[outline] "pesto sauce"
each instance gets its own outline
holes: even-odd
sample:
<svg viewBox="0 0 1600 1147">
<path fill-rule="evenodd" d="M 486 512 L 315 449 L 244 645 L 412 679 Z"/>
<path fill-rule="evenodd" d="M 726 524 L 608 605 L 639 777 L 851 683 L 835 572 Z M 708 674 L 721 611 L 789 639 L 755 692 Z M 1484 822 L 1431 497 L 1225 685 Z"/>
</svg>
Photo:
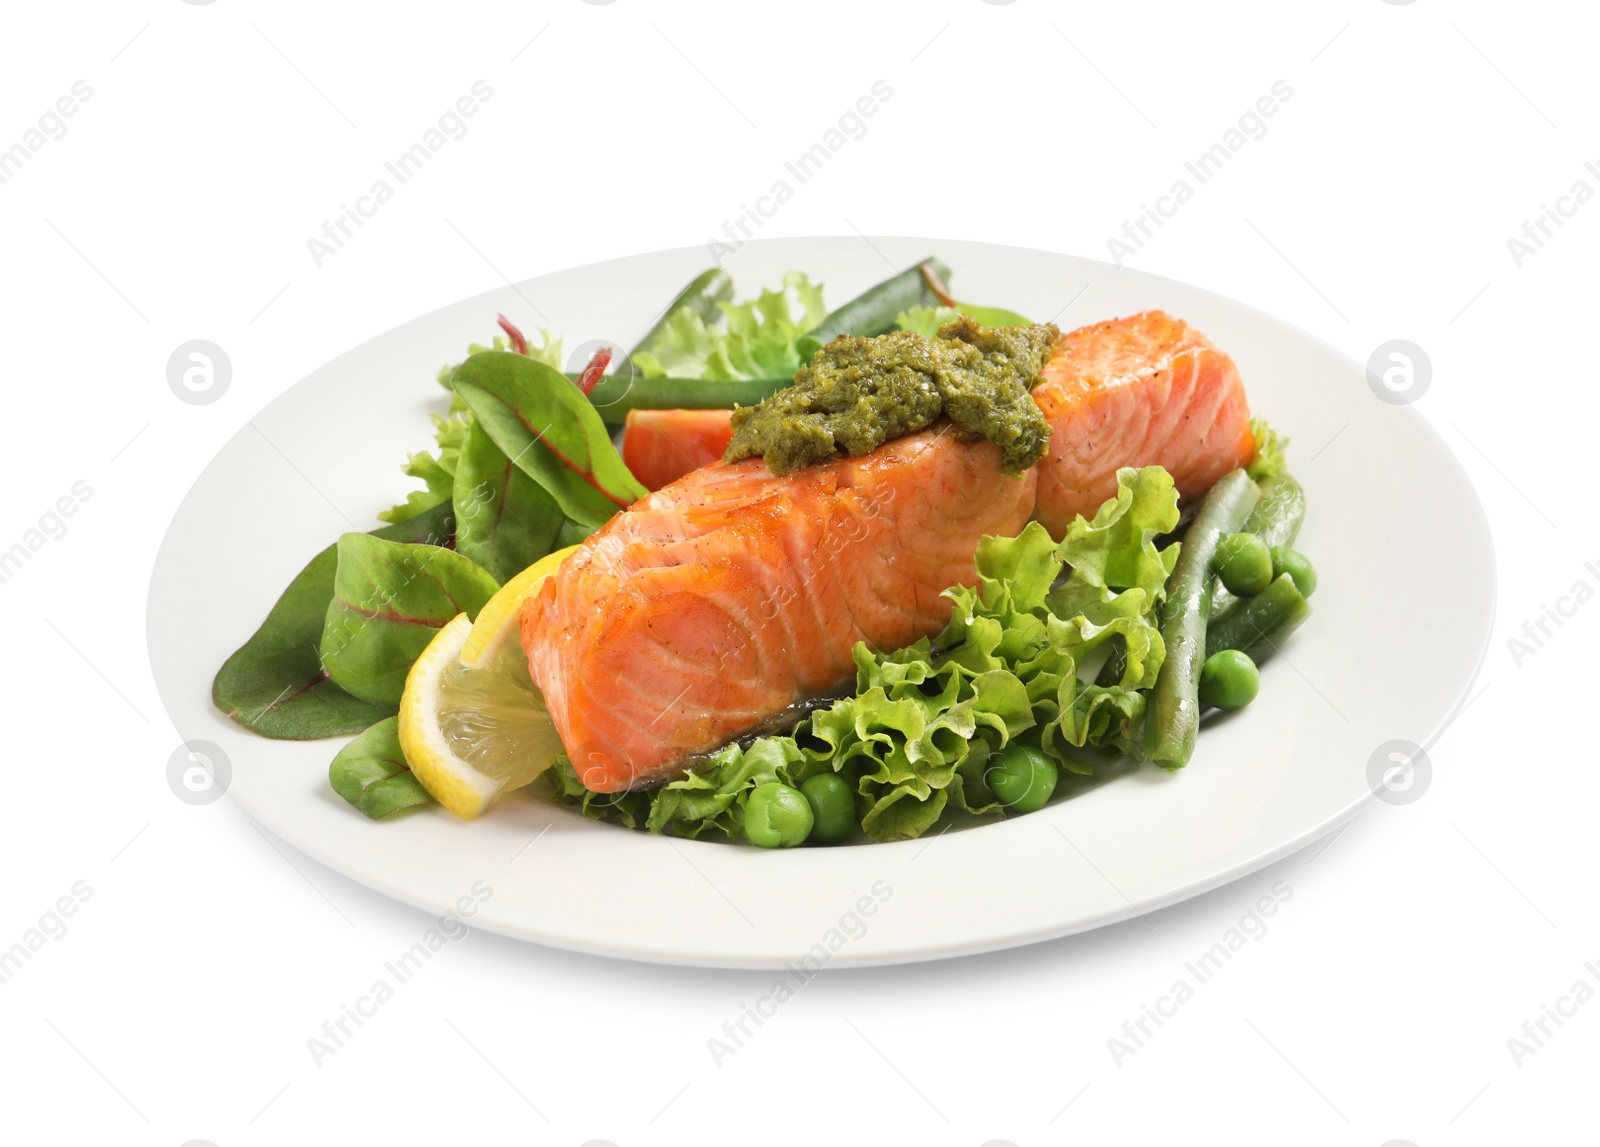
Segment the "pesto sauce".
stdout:
<svg viewBox="0 0 1600 1147">
<path fill-rule="evenodd" d="M 940 328 L 934 340 L 903 330 L 865 339 L 843 335 L 819 349 L 811 362 L 796 374 L 793 384 L 752 407 L 736 408 L 731 418 L 735 434 L 723 458 L 728 462 L 761 455 L 772 473 L 780 475 L 834 458 L 840 450 L 857 457 L 892 439 L 920 431 L 945 416 L 973 438 L 985 438 L 1001 447 L 1003 469 L 1015 474 L 1037 463 L 1045 454 L 1051 430 L 1029 392 L 1061 333 L 1055 326 L 985 327 L 966 317 Z"/>
</svg>

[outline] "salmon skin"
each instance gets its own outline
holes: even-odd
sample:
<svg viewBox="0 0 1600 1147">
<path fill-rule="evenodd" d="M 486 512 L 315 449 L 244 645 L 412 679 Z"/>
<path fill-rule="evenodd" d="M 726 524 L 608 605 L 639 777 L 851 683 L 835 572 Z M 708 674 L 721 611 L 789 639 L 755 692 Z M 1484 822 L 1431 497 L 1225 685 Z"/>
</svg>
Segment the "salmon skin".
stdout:
<svg viewBox="0 0 1600 1147">
<path fill-rule="evenodd" d="M 759 458 L 704 466 L 634 504 L 585 541 L 522 607 L 521 637 L 530 668 L 579 778 L 591 791 L 610 792 L 647 787 L 681 772 L 687 759 L 717 748 L 793 704 L 832 692 L 854 677 L 852 650 L 858 641 L 889 651 L 939 632 L 953 609 L 945 588 L 976 583 L 975 554 L 983 534 L 1015 535 L 1026 523 L 1035 503 L 1035 472 L 1010 477 L 1001 470 L 1001 451 L 991 443 L 963 441 L 946 423 L 890 442 L 859 458 L 842 457 L 777 478 Z"/>
<path fill-rule="evenodd" d="M 1078 513 L 1090 517 L 1117 490 L 1116 473 L 1119 467 L 1161 465 L 1171 473 L 1183 501 L 1199 498 L 1226 473 L 1248 464 L 1255 449 L 1249 410 L 1240 374 L 1232 360 L 1195 329 L 1160 311 L 1150 311 L 1077 329 L 1063 337 L 1042 370 L 1032 395 L 1053 428 L 1048 453 L 1038 466 L 1038 502 L 1034 515 L 1058 540 Z"/>
</svg>

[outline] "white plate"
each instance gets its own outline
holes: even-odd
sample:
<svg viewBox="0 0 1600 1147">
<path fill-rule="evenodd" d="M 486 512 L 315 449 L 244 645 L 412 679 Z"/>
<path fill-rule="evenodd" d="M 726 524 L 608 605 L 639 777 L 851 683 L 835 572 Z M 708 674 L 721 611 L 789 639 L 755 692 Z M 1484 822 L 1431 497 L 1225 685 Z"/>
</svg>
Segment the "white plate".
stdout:
<svg viewBox="0 0 1600 1147">
<path fill-rule="evenodd" d="M 1192 765 L 1174 776 L 1147 765 L 1029 815 L 915 842 L 777 851 L 655 837 L 589 821 L 568 809 L 513 796 L 486 819 L 467 825 L 437 808 L 378 824 L 359 815 L 328 789 L 327 763 L 343 741 L 267 741 L 232 724 L 209 704 L 210 679 L 305 561 L 347 528 L 368 529 L 408 483 L 396 469 L 406 452 L 431 445 L 426 413 L 444 404 L 432 374 L 493 331 L 497 311 L 534 327 L 533 303 L 571 348 L 602 337 L 631 345 L 672 293 L 709 262 L 701 247 L 656 253 L 561 272 L 457 304 L 404 325 L 342 356 L 280 396 L 224 447 L 178 509 L 157 558 L 147 607 L 151 663 L 162 698 L 181 736 L 217 743 L 232 762 L 231 798 L 294 847 L 371 888 L 438 914 L 483 880 L 494 889 L 473 924 L 548 945 L 627 958 L 708 966 L 775 967 L 804 956 L 833 966 L 890 964 L 993 950 L 1096 928 L 1194 896 L 1267 865 L 1337 827 L 1373 798 L 1368 759 L 1395 738 L 1427 745 L 1463 701 L 1486 650 L 1495 598 L 1493 551 L 1480 504 L 1450 451 L 1416 412 L 1375 398 L 1361 367 L 1308 335 L 1229 299 L 1143 273 L 1056 254 L 963 242 L 854 237 L 751 242 L 729 263 L 743 296 L 797 267 L 824 281 L 835 304 L 932 252 L 952 266 L 958 296 L 1071 326 L 1159 306 L 1194 323 L 1238 360 L 1254 410 L 1294 440 L 1289 460 L 1308 493 L 1310 513 L 1299 544 L 1320 570 L 1315 616 L 1263 670 L 1261 696 L 1246 712 L 1204 728 Z"/>
</svg>

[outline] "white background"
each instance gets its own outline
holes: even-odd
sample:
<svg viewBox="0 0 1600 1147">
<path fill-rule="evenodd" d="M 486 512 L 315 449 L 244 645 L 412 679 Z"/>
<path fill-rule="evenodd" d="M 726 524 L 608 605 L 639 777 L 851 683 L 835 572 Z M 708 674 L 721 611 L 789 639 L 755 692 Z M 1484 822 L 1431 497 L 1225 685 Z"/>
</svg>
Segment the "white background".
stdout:
<svg viewBox="0 0 1600 1147">
<path fill-rule="evenodd" d="M 0 279 L 10 412 L 1 550 L 81 480 L 94 495 L 0 592 L 7 629 L 7 828 L 0 836 L 0 948 L 17 939 L 78 880 L 93 895 L 0 992 L 0 1136 L 32 1143 L 220 1144 L 466 1141 L 635 1144 L 709 1142 L 1166 1142 L 1438 1145 L 1576 1141 L 1588 1126 L 1600 1003 L 1588 1002 L 1519 1066 L 1506 1043 L 1600 961 L 1600 919 L 1592 888 L 1595 747 L 1588 730 L 1600 609 L 1584 607 L 1519 667 L 1505 642 L 1600 562 L 1591 509 L 1595 370 L 1589 353 L 1600 205 L 1588 204 L 1518 269 L 1505 241 L 1600 161 L 1591 55 L 1600 21 L 1586 5 L 1356 2 L 1103 5 L 953 0 L 911 6 L 473 2 L 445 5 L 129 2 L 13 6 L 4 19 L 0 149 L 16 141 L 79 79 L 94 94 L 0 191 Z M 1293 98 L 1129 263 L 1252 302 L 1365 359 L 1386 339 L 1420 343 L 1436 371 L 1421 408 L 1470 470 L 1497 535 L 1501 599 L 1480 698 L 1432 749 L 1433 783 L 1416 804 L 1374 806 L 1340 835 L 1229 887 L 1143 920 L 1020 951 L 901 969 L 827 972 L 718 1067 L 705 1042 L 770 983 L 768 974 L 664 969 L 569 955 L 478 933 L 448 948 L 334 1056 L 315 1066 L 305 1043 L 430 924 L 264 836 L 228 801 L 196 808 L 174 799 L 163 772 L 178 739 L 149 681 L 143 615 L 149 568 L 170 514 L 219 445 L 295 380 L 348 347 L 452 300 L 569 265 L 704 241 L 768 187 L 878 79 L 894 97 L 761 234 L 940 234 L 1106 257 L 1107 242 L 1280 79 Z M 305 243 L 480 78 L 495 92 L 456 140 L 319 270 Z M 1120 1066 L 1106 1045 L 1278 880 L 1294 890 L 1269 928 Z M 167 355 L 195 337 L 224 346 L 235 374 L 220 402 L 186 406 L 166 386 Z M 1371 633 L 1373 659 L 1408 656 Z"/>
</svg>

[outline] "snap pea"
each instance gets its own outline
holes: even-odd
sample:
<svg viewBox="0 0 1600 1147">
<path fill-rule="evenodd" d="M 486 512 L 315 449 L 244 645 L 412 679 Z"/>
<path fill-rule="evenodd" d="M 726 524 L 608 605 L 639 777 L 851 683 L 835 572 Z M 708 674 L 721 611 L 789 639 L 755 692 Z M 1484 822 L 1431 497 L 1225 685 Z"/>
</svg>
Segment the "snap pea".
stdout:
<svg viewBox="0 0 1600 1147">
<path fill-rule="evenodd" d="M 1254 534 L 1269 548 L 1292 545 L 1302 525 L 1306 511 L 1306 498 L 1303 488 L 1290 474 L 1282 473 L 1260 482 L 1261 495 L 1244 526 L 1242 531 Z M 1217 587 L 1212 608 L 1212 625 L 1230 615 L 1238 606 L 1240 599 L 1223 587 Z"/>
<path fill-rule="evenodd" d="M 821 347 L 840 335 L 871 337 L 894 330 L 896 317 L 902 312 L 917 307 L 939 306 L 942 302 L 927 281 L 921 269 L 926 265 L 942 280 L 947 281 L 950 276 L 949 268 L 932 256 L 872 287 L 828 314 L 806 337 Z M 802 352 L 803 360 L 810 357 Z"/>
<path fill-rule="evenodd" d="M 1205 647 L 1208 655 L 1231 649 L 1253 654 L 1259 650 L 1262 655 L 1276 649 L 1311 614 L 1311 608 L 1289 573 L 1283 573 L 1263 592 L 1245 601 L 1227 617 L 1212 624 L 1206 632 Z"/>
<path fill-rule="evenodd" d="M 649 348 L 665 328 L 673 313 L 682 307 L 689 306 L 708 324 L 719 316 L 718 303 L 732 300 L 734 286 L 732 276 L 721 268 L 709 268 L 691 281 L 664 310 L 657 321 L 640 341 L 616 367 L 615 374 L 627 378 L 634 373 L 632 362 L 633 356 Z"/>
<path fill-rule="evenodd" d="M 1145 758 L 1171 770 L 1183 767 L 1192 755 L 1199 720 L 1199 679 L 1207 645 L 1206 634 L 1214 587 L 1213 566 L 1220 539 L 1239 530 L 1256 504 L 1260 490 L 1243 470 L 1235 470 L 1218 481 L 1207 494 L 1185 536 L 1161 612 L 1161 631 L 1167 653 L 1148 704 L 1144 746 Z"/>
</svg>

